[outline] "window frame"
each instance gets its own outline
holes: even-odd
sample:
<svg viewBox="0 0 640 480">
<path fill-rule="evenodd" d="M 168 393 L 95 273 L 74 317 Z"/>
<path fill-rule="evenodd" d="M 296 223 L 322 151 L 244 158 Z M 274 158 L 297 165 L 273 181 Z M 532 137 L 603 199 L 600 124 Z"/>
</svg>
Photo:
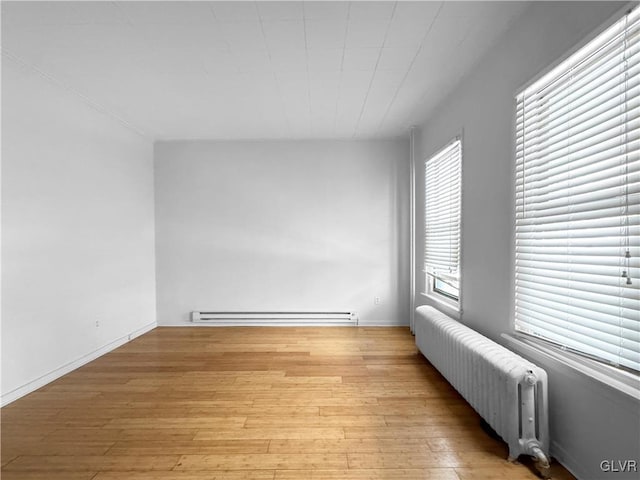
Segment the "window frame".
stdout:
<svg viewBox="0 0 640 480">
<path fill-rule="evenodd" d="M 634 2 L 625 6 L 617 11 L 605 22 L 586 36 L 572 48 L 525 83 L 512 92 L 513 105 L 512 112 L 512 161 L 511 165 L 512 191 L 512 211 L 513 227 L 511 231 L 511 269 L 512 277 L 510 297 L 510 328 L 508 333 L 503 333 L 502 338 L 512 347 L 523 354 L 534 358 L 549 359 L 559 362 L 569 368 L 577 371 L 613 388 L 636 398 L 640 395 L 640 371 L 636 371 L 561 345 L 552 341 L 515 329 L 515 293 L 516 251 L 515 247 L 516 235 L 515 223 L 516 191 L 516 152 L 517 136 L 516 132 L 517 114 L 517 97 L 528 88 L 536 83 L 574 55 L 586 47 L 604 32 L 622 19 L 634 9 L 640 9 Z"/>
<path fill-rule="evenodd" d="M 462 260 L 463 256 L 462 247 L 462 241 L 463 229 L 462 222 L 463 200 L 462 188 L 463 182 L 463 170 L 464 148 L 462 132 L 454 136 L 441 147 L 436 150 L 423 161 L 424 172 L 423 179 L 423 188 L 426 186 L 426 164 L 435 157 L 442 153 L 456 143 L 459 143 L 459 166 L 460 172 L 459 199 L 460 203 L 458 224 L 459 228 L 458 237 L 459 237 L 458 256 L 458 293 L 457 297 L 442 291 L 436 287 L 436 280 L 444 281 L 439 278 L 427 272 L 423 254 L 423 270 L 424 286 L 421 295 L 438 306 L 443 308 L 452 316 L 459 318 L 462 311 L 461 307 L 462 303 Z M 427 232 L 426 215 L 426 208 L 422 217 L 423 226 L 423 233 L 425 240 L 422 247 L 426 249 L 426 236 Z M 426 191 L 425 193 L 424 203 L 426 203 Z"/>
</svg>

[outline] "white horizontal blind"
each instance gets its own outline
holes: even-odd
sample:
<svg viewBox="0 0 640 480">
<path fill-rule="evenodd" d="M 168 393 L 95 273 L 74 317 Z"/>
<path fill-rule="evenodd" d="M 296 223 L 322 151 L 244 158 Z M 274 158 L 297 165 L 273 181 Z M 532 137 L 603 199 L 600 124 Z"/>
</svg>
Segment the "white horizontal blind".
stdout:
<svg viewBox="0 0 640 480">
<path fill-rule="evenodd" d="M 461 141 L 457 139 L 426 161 L 425 168 L 425 250 L 424 267 L 426 273 L 458 288 L 459 278 L 460 235 L 461 191 Z"/>
<path fill-rule="evenodd" d="M 517 330 L 546 339 L 573 350 L 635 370 L 640 369 L 640 183 L 640 16 L 637 8 L 517 96 L 516 163 L 515 325 Z"/>
</svg>

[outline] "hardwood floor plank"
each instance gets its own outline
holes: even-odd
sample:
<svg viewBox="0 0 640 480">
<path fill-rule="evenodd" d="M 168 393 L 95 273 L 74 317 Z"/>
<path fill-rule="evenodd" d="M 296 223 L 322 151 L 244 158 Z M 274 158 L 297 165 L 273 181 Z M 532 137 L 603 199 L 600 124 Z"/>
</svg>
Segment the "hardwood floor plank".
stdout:
<svg viewBox="0 0 640 480">
<path fill-rule="evenodd" d="M 319 394 L 312 397 L 298 395 L 294 396 L 279 396 L 275 395 L 267 397 L 263 396 L 254 397 L 253 406 L 275 406 L 290 405 L 298 407 L 303 406 L 315 406 L 319 407 L 326 406 L 346 406 L 377 405 L 379 402 L 377 397 L 373 396 L 349 397 L 343 397 L 333 396 L 330 391 L 328 395 Z"/>
<path fill-rule="evenodd" d="M 314 416 L 320 415 L 320 407 L 314 406 L 269 405 L 267 406 L 254 405 L 252 401 L 250 405 L 240 406 L 195 407 L 188 408 L 188 413 L 193 416 L 212 415 L 220 415 L 251 417 L 263 417 Z"/>
<path fill-rule="evenodd" d="M 267 383 L 274 387 L 293 387 L 300 386 L 303 388 L 313 385 L 319 385 L 323 386 L 333 384 L 338 384 L 342 383 L 342 377 L 334 374 L 337 372 L 330 372 L 335 375 L 327 375 L 327 370 L 325 366 L 323 375 L 313 376 L 305 376 L 301 375 L 295 376 L 273 377 L 269 376 L 261 377 L 237 376 L 233 385 L 239 385 L 246 384 L 255 385 L 261 383 Z"/>
<path fill-rule="evenodd" d="M 49 434 L 44 438 L 43 442 L 53 442 L 81 440 L 92 441 L 110 441 L 114 442 L 127 439 L 150 440 L 157 439 L 159 435 L 168 442 L 172 442 L 178 440 L 192 440 L 198 432 L 198 428 L 188 428 L 162 429 L 160 432 L 155 429 L 130 429 L 120 430 L 116 429 L 76 428 L 66 428 L 57 430 Z"/>
<path fill-rule="evenodd" d="M 457 426 L 453 427 L 438 425 L 430 425 L 428 426 L 409 426 L 367 427 L 345 427 L 345 438 L 392 438 L 396 439 L 409 438 L 421 438 L 425 439 L 437 437 L 463 437 L 473 433 L 479 426 L 470 425 L 466 428 Z"/>
<path fill-rule="evenodd" d="M 344 429 L 340 427 L 279 427 L 266 427 L 262 427 L 235 429 L 227 429 L 201 430 L 195 435 L 194 440 L 228 440 L 251 439 L 340 439 L 344 438 Z"/>
<path fill-rule="evenodd" d="M 79 383 L 77 384 L 71 384 L 55 385 L 49 388 L 48 392 L 52 393 L 79 392 L 85 391 L 88 392 L 117 392 L 128 393 L 132 392 L 143 393 L 152 393 L 157 391 L 157 387 L 153 385 L 134 385 L 126 383 L 122 384 L 99 384 L 93 383 L 83 384 Z"/>
<path fill-rule="evenodd" d="M 451 468 L 462 466 L 460 459 L 456 453 L 450 452 L 432 452 L 416 451 L 418 452 L 352 453 L 347 454 L 350 469 L 366 469 L 377 468 L 381 469 L 392 468 L 396 469 L 409 468 L 440 468 L 444 467 Z"/>
<path fill-rule="evenodd" d="M 174 471 L 168 472 L 157 471 L 152 473 L 146 472 L 126 472 L 125 476 L 121 473 L 111 472 L 100 472 L 90 480 L 273 480 L 276 472 L 272 470 L 247 470 L 235 471 L 231 470 L 223 471 L 218 470 L 196 471 L 191 472 L 187 471 Z"/>
<path fill-rule="evenodd" d="M 390 419 L 392 416 L 407 417 L 437 415 L 451 415 L 452 412 L 449 405 L 444 405 L 441 401 L 435 402 L 426 400 L 422 400 L 420 405 L 371 405 L 355 407 L 351 406 L 329 406 L 321 407 L 319 413 L 324 416 L 345 416 L 368 415 L 382 415 Z"/>
<path fill-rule="evenodd" d="M 69 471 L 81 471 L 85 470 L 92 471 L 98 470 L 135 471 L 171 470 L 177 464 L 180 457 L 176 455 L 142 456 L 85 456 L 73 455 L 65 456 L 53 455 L 21 455 L 5 467 L 3 471 L 41 471 L 46 472 Z"/>
<path fill-rule="evenodd" d="M 269 469 L 347 469 L 347 457 L 343 454 L 264 454 L 232 455 L 183 455 L 174 470 L 178 471 L 211 470 L 246 470 Z"/>
<path fill-rule="evenodd" d="M 313 415 L 311 416 L 302 416 L 276 417 L 272 416 L 258 417 L 249 417 L 246 422 L 245 428 L 264 427 L 289 426 L 297 427 L 301 426 L 314 427 L 341 427 L 346 425 L 353 426 L 386 426 L 384 417 L 379 415 L 337 416 L 325 416 Z"/>
<path fill-rule="evenodd" d="M 246 454 L 267 453 L 270 440 L 213 440 L 197 441 L 193 440 L 185 441 L 176 441 L 169 443 L 163 439 L 161 440 L 128 440 L 116 442 L 108 451 L 106 454 L 111 455 L 161 455 L 165 454 L 182 455 Z"/>
<path fill-rule="evenodd" d="M 326 374 L 327 370 L 326 365 L 319 364 L 307 365 L 294 365 L 287 368 L 286 372 L 286 376 L 297 377 L 320 376 Z M 362 365 L 360 366 L 347 363 L 343 365 L 332 365 L 331 372 L 335 375 L 340 377 L 345 376 L 368 375 L 368 371 L 366 365 Z"/>
<path fill-rule="evenodd" d="M 348 470 L 277 470 L 275 476 L 275 480 L 460 480 L 453 468 L 411 469 L 360 469 L 356 470 L 352 469 Z"/>
<path fill-rule="evenodd" d="M 532 468 L 521 464 L 510 464 L 506 462 L 502 465 L 468 467 L 456 468 L 455 471 L 460 480 L 539 480 L 540 478 Z M 559 465 L 552 463 L 551 470 L 552 480 L 576 480 L 572 475 Z"/>
<path fill-rule="evenodd" d="M 4 480 L 93 480 L 95 477 L 97 472 L 90 471 L 82 472 L 70 472 L 66 471 L 58 472 L 37 472 L 11 471 L 3 470 L 1 478 Z"/>
<path fill-rule="evenodd" d="M 325 399 L 336 398 L 332 390 L 325 387 L 317 388 L 302 388 L 298 387 L 294 389 L 285 388 L 266 390 L 255 389 L 251 392 L 250 388 L 243 392 L 238 392 L 228 391 L 215 393 L 213 397 L 220 400 L 247 399 L 251 399 L 255 405 L 284 405 L 307 406 L 310 400 L 326 398 Z"/>
<path fill-rule="evenodd" d="M 480 417 L 472 412 L 467 411 L 460 415 L 444 414 L 424 415 L 395 415 L 385 416 L 385 422 L 387 426 L 425 426 L 438 425 L 461 426 L 478 425 L 480 421 Z"/>
<path fill-rule="evenodd" d="M 437 391 L 425 393 L 419 395 L 412 396 L 402 395 L 389 395 L 378 398 L 378 403 L 382 405 L 413 406 L 425 406 L 429 400 L 437 399 L 440 401 L 444 401 L 448 402 L 457 400 L 457 394 L 453 395 Z"/>
<path fill-rule="evenodd" d="M 85 456 L 102 455 L 106 453 L 114 444 L 114 442 L 71 441 L 47 443 L 43 442 L 15 441 L 2 448 L 2 457 L 16 457 L 20 455 L 81 455 Z"/>
<path fill-rule="evenodd" d="M 211 417 L 195 416 L 193 417 L 146 418 L 118 418 L 112 419 L 102 428 L 130 429 L 144 429 L 148 428 L 152 429 L 203 428 L 239 428 L 243 427 L 248 417 L 225 417 L 217 416 Z"/>
<path fill-rule="evenodd" d="M 472 437 L 454 438 L 435 438 L 427 439 L 426 442 L 432 451 L 440 452 L 449 451 L 451 452 L 462 451 L 466 452 L 479 450 L 498 453 L 502 456 L 506 457 L 508 448 L 504 443 L 484 435 L 479 434 Z"/>
<path fill-rule="evenodd" d="M 422 451 L 429 454 L 432 450 L 426 440 L 420 439 L 405 439 L 401 443 L 394 439 L 333 439 L 329 440 L 321 439 L 308 440 L 304 439 L 299 440 L 271 440 L 269 444 L 269 453 L 333 453 L 373 453 L 396 452 L 409 452 Z"/>
</svg>

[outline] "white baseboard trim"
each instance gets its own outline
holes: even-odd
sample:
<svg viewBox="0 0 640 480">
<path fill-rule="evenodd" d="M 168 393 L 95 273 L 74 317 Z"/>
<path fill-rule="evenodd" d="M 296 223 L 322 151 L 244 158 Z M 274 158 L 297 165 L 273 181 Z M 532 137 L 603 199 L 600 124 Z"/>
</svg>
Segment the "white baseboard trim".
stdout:
<svg viewBox="0 0 640 480">
<path fill-rule="evenodd" d="M 358 326 L 363 327 L 405 327 L 409 328 L 411 326 L 407 320 L 403 322 L 360 322 Z"/>
<path fill-rule="evenodd" d="M 356 327 L 361 325 L 342 323 L 337 323 L 317 321 L 297 322 L 272 320 L 250 321 L 229 321 L 219 320 L 221 321 L 209 322 L 204 321 L 200 322 L 191 322 L 163 324 L 158 324 L 158 327 L 316 327 L 320 326 L 327 327 Z"/>
<path fill-rule="evenodd" d="M 551 441 L 550 448 L 550 455 L 573 475 L 577 478 L 596 478 L 587 475 L 587 472 L 584 471 L 582 467 L 583 462 L 578 462 L 561 446 L 557 442 Z"/>
<path fill-rule="evenodd" d="M 36 390 L 70 372 L 123 345 L 136 338 L 152 330 L 159 325 L 154 321 L 123 336 L 56 369 L 11 391 L 5 393 L 0 396 L 0 405 L 3 407 L 16 400 Z"/>
</svg>

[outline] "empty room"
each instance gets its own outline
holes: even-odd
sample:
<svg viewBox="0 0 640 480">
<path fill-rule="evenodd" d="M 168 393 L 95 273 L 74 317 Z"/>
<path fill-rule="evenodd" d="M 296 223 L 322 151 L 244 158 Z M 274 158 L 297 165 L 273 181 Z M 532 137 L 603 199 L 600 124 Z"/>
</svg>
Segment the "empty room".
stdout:
<svg viewBox="0 0 640 480">
<path fill-rule="evenodd" d="M 1 1 L 1 13 L 1 475 L 2 480 L 408 480 L 639 479 L 640 457 L 640 9 L 633 1 Z"/>
</svg>

